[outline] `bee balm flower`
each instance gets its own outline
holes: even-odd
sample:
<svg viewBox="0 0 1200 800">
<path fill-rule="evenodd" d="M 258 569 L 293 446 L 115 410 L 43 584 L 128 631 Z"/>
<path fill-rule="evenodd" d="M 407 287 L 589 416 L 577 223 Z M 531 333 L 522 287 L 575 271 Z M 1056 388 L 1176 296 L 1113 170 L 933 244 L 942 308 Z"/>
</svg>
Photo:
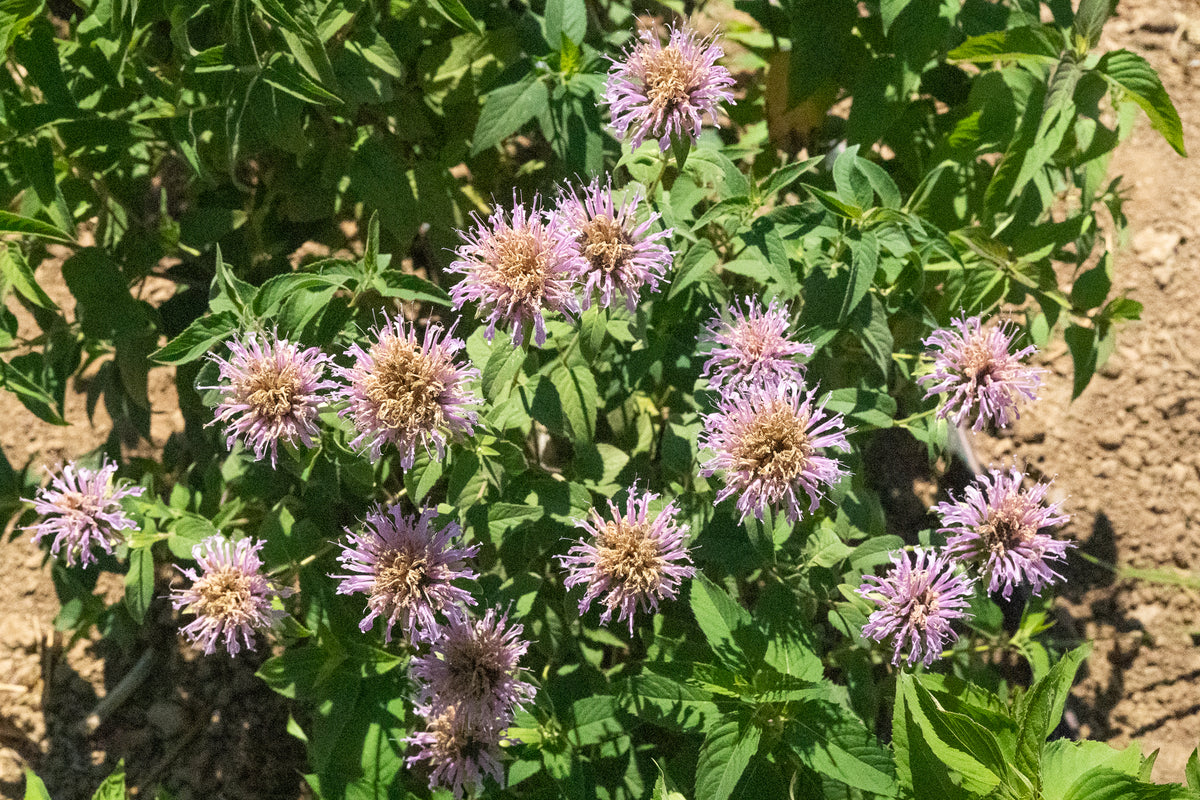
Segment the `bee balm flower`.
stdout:
<svg viewBox="0 0 1200 800">
<path fill-rule="evenodd" d="M 595 510 L 591 510 L 591 521 L 581 520 L 575 524 L 591 534 L 592 542 L 578 541 L 565 556 L 557 557 L 569 574 L 563 584 L 569 589 L 581 583 L 588 586 L 579 605 L 579 612 L 584 613 L 594 600 L 600 599 L 606 608 L 601 616 L 601 623 L 606 625 L 616 611 L 618 620 L 627 619 L 631 636 L 633 632 L 634 615 L 640 606 L 644 611 L 657 610 L 659 599 L 676 597 L 682 579 L 695 575 L 685 541 L 689 529 L 675 519 L 680 510 L 671 502 L 651 520 L 648 506 L 658 496 L 648 492 L 639 497 L 631 490 L 624 515 L 615 504 L 608 501 L 612 520 L 606 520 Z"/>
<path fill-rule="evenodd" d="M 803 382 L 805 366 L 795 360 L 797 356 L 806 357 L 815 353 L 812 344 L 791 341 L 788 337 L 789 319 L 785 309 L 773 298 L 764 311 L 756 301 L 746 300 L 744 312 L 736 303 L 731 304 L 732 320 L 715 317 L 707 323 L 707 341 L 714 345 L 702 370 L 714 391 L 723 387 L 735 388 L 747 381 L 764 384 L 774 382 Z"/>
<path fill-rule="evenodd" d="M 269 450 L 272 467 L 276 465 L 279 440 L 310 447 L 318 434 L 317 415 L 325 391 L 336 387 L 335 383 L 323 379 L 327 357 L 316 347 L 304 349 L 284 339 L 273 339 L 265 334 L 249 333 L 242 342 L 230 342 L 231 357 L 227 360 L 215 355 L 210 356 L 218 365 L 221 378 L 230 382 L 217 387 L 201 387 L 207 389 L 218 389 L 223 393 L 212 421 L 227 423 L 227 449 L 239 438 L 254 452 L 256 460 L 262 460 Z"/>
<path fill-rule="evenodd" d="M 451 619 L 438 638 L 431 643 L 431 653 L 412 659 L 410 673 L 419 682 L 415 700 L 420 713 L 428 718 L 435 717 L 453 708 L 461 723 L 474 727 L 504 728 L 510 723 L 517 707 L 533 699 L 535 688 L 520 678 L 518 662 L 528 648 L 528 643 L 519 638 L 523 629 L 520 624 L 509 624 L 507 616 L 492 608 L 480 620 L 472 621 L 463 616 Z"/>
<path fill-rule="evenodd" d="M 652 290 L 657 288 L 671 262 L 672 252 L 658 240 L 671 237 L 671 229 L 651 233 L 651 227 L 660 215 L 652 212 L 645 221 L 639 224 L 635 217 L 641 197 L 635 194 L 619 204 L 614 199 L 610 182 L 603 185 L 598 178 L 584 189 L 581 197 L 573 193 L 566 195 L 560 203 L 558 211 L 574 236 L 575 250 L 587 265 L 579 277 L 583 283 L 583 309 L 590 307 L 593 294 L 598 294 L 600 306 L 608 307 L 616 304 L 618 296 L 624 296 L 627 308 L 632 312 L 636 306 L 638 293 L 643 285 L 649 284 Z"/>
<path fill-rule="evenodd" d="M 700 435 L 700 444 L 715 455 L 700 467 L 700 476 L 708 477 L 723 470 L 725 486 L 717 495 L 716 503 L 733 496 L 742 519 L 751 514 L 761 520 L 767 508 L 783 509 L 789 521 L 796 522 L 801 516 L 801 495 L 807 496 L 809 513 L 816 510 L 825 490 L 848 473 L 837 460 L 821 453 L 828 448 L 848 451 L 847 431 L 842 415 L 826 411 L 823 403 L 816 404 L 814 390 L 805 390 L 793 383 L 776 381 L 766 385 L 749 384 L 743 391 L 728 394 L 719 399 L 716 413 L 704 415 L 704 429 Z"/>
<path fill-rule="evenodd" d="M 465 243 L 456 250 L 457 259 L 447 270 L 465 276 L 450 292 L 457 309 L 470 300 L 479 301 L 481 314 L 488 320 L 486 336 L 490 342 L 499 322 L 512 324 L 514 345 L 525 342 L 525 325 L 533 325 L 535 344 L 543 346 L 546 336 L 542 309 L 577 315 L 580 309 L 574 290 L 576 277 L 585 267 L 575 249 L 572 237 L 559 216 L 542 214 L 535 196 L 531 209 L 515 201 L 511 219 L 499 208 L 485 221 L 473 214 L 476 225 L 470 232 L 459 232 Z"/>
<path fill-rule="evenodd" d="M 431 522 L 437 515 L 436 510 L 424 510 L 416 517 L 405 515 L 398 505 L 387 509 L 377 508 L 366 516 L 364 533 L 347 532 L 349 537 L 338 560 L 350 574 L 330 576 L 341 580 L 337 594 L 367 593 L 368 613 L 359 626 L 364 633 L 372 627 L 376 618 L 384 618 L 384 641 L 390 643 L 393 626 L 399 625 L 411 642 L 433 638 L 440 630 L 437 614 L 460 618 L 466 615 L 459 604 L 475 605 L 475 600 L 467 590 L 453 586 L 454 579 L 475 579 L 478 574 L 463 566 L 463 560 L 475 556 L 479 547 L 449 548 L 450 541 L 462 532 L 453 521 L 437 531 L 431 530 Z"/>
<path fill-rule="evenodd" d="M 951 627 L 951 621 L 971 616 L 966 611 L 973 584 L 970 578 L 954 575 L 954 564 L 946 556 L 918 548 L 913 559 L 907 551 L 898 551 L 891 556 L 893 566 L 883 578 L 867 574 L 857 593 L 880 606 L 870 616 L 862 631 L 863 636 L 879 641 L 891 639 L 893 647 L 893 664 L 899 664 L 902 649 L 909 649 L 907 661 L 910 666 L 920 660 L 927 666 L 939 657 L 947 644 L 957 640 L 957 635 Z"/>
<path fill-rule="evenodd" d="M 668 44 L 664 46 L 652 31 L 640 31 L 638 42 L 618 60 L 613 60 L 606 87 L 605 100 L 611 111 L 611 125 L 621 138 L 631 137 L 631 147 L 635 149 L 647 138 L 657 138 L 661 151 L 667 151 L 673 137 L 681 139 L 687 134 L 693 142 L 699 137 L 703 118 L 706 114 L 715 121 L 718 103 L 732 100 L 733 96 L 729 89 L 735 82 L 728 70 L 715 63 L 724 53 L 712 40 L 700 38 L 687 28 L 670 28 Z"/>
<path fill-rule="evenodd" d="M 286 616 L 286 612 L 272 607 L 272 599 L 291 596 L 293 589 L 273 585 L 261 572 L 263 564 L 257 553 L 265 543 L 248 539 L 231 542 L 218 534 L 203 540 L 192 548 L 192 555 L 201 568 L 199 573 L 192 569 L 180 569 L 181 573 L 192 581 L 192 586 L 171 590 L 171 600 L 174 608 L 197 617 L 181 630 L 192 645 L 210 656 L 220 643 L 231 656 L 236 656 L 243 645 L 250 650 L 255 650 L 254 635 L 256 631 L 268 629 Z"/>
<path fill-rule="evenodd" d="M 467 724 L 452 705 L 427 721 L 426 730 L 406 737 L 403 741 L 416 751 L 406 756 L 406 767 L 412 768 L 425 759 L 430 762 L 429 785 L 430 790 L 442 787 L 450 789 L 456 798 L 462 799 L 469 789 L 476 796 L 482 791 L 485 775 L 502 784 L 504 775 L 499 759 L 500 728 Z"/>
<path fill-rule="evenodd" d="M 467 390 L 466 384 L 480 374 L 474 367 L 457 363 L 454 356 L 465 344 L 436 322 L 429 323 L 422 338 L 418 338 L 414 325 L 385 316 L 383 326 L 371 331 L 376 341 L 366 350 L 356 343 L 346 352 L 356 360 L 351 367 L 334 366 L 334 370 L 346 382 L 339 394 L 348 404 L 339 414 L 350 419 L 359 435 L 350 442 L 352 447 L 365 446 L 372 461 L 378 461 L 387 442 L 395 445 L 401 454 L 401 466 L 407 470 L 413 465 L 418 444 L 434 448 L 439 460 L 445 457 L 445 446 L 449 438 L 472 433 L 476 424 L 479 398 Z"/>
<path fill-rule="evenodd" d="M 1021 399 L 1034 400 L 1041 383 L 1040 370 L 1023 364 L 1019 360 L 1037 351 L 1032 345 L 1010 353 L 1015 334 L 1004 325 L 983 328 L 979 317 L 964 318 L 950 321 L 955 330 L 939 329 L 923 341 L 927 347 L 935 347 L 933 373 L 916 378 L 919 384 L 928 385 L 925 398 L 944 393 L 949 395 L 938 415 L 960 426 L 978 408 L 978 414 L 972 428 L 978 432 L 988 423 L 1007 428 L 1018 417 L 1017 406 Z"/>
<path fill-rule="evenodd" d="M 28 501 L 43 518 L 38 524 L 26 529 L 35 531 L 33 541 L 39 544 L 44 537 L 53 536 L 50 552 L 72 566 L 78 561 L 84 568 L 97 560 L 93 548 L 98 547 L 110 555 L 123 540 L 122 530 L 135 529 L 138 525 L 123 512 L 120 502 L 123 498 L 142 495 L 145 488 L 134 486 L 122 488 L 112 486 L 112 479 L 118 468 L 115 463 L 103 463 L 97 472 L 68 462 L 63 466 L 60 475 L 51 475 L 51 485 L 39 489 L 34 499 Z"/>
<path fill-rule="evenodd" d="M 1050 484 L 1039 483 L 1022 492 L 1021 487 L 1024 475 L 1014 468 L 1009 471 L 991 470 L 989 474 L 980 476 L 976 484 L 967 487 L 962 500 L 940 504 L 935 507 L 943 522 L 942 533 L 950 534 L 945 553 L 959 561 L 979 564 L 990 593 L 998 591 L 1007 599 L 1017 584 L 1028 582 L 1035 595 L 1061 575 L 1054 571 L 1052 562 L 1065 563 L 1065 553 L 1071 542 L 1056 539 L 1041 530 L 1068 522 L 1070 516 L 1058 513 L 1062 501 L 1046 505 L 1044 501 Z"/>
</svg>

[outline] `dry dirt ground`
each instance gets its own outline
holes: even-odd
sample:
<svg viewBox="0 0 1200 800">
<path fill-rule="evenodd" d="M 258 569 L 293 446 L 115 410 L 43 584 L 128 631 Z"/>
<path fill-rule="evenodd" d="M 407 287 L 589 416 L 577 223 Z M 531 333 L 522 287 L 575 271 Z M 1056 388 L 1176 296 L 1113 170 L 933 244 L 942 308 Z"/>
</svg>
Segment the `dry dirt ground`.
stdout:
<svg viewBox="0 0 1200 800">
<path fill-rule="evenodd" d="M 1071 359 L 1060 344 L 1044 356 L 1050 371 L 1041 401 L 1027 411 L 1009 437 L 976 440 L 976 449 L 990 461 L 1016 461 L 1054 479 L 1074 518 L 1065 531 L 1083 552 L 1108 563 L 1200 578 L 1194 560 L 1200 549 L 1200 329 L 1196 319 L 1200 281 L 1200 6 L 1193 0 L 1122 0 L 1119 14 L 1105 30 L 1105 47 L 1129 47 L 1151 60 L 1179 109 L 1194 159 L 1181 160 L 1144 121 L 1115 157 L 1110 173 L 1123 175 L 1134 243 L 1117 255 L 1117 285 L 1145 304 L 1144 320 L 1123 329 L 1118 350 L 1082 398 L 1070 403 Z M 88 797 L 119 755 L 127 756 L 134 788 L 164 783 L 179 797 L 296 797 L 304 758 L 297 742 L 285 733 L 286 711 L 254 677 L 251 660 L 191 659 L 173 645 L 168 609 L 162 601 L 150 614 L 157 621 L 131 652 L 105 652 L 96 636 L 70 644 L 50 624 L 58 608 L 43 554 L 22 535 L 0 537 L 0 796 L 21 797 L 25 766 L 42 773 L 56 800 Z M 1200 594 L 1189 587 L 1122 578 L 1075 556 L 1058 608 L 1059 625 L 1049 634 L 1066 641 L 1086 637 L 1097 643 L 1070 706 L 1084 735 L 1121 744 L 1135 738 L 1160 751 L 1154 774 L 1158 780 L 1181 780 L 1187 755 L 1200 739 Z M 46 426 L 2 393 L 0 442 L 12 464 L 56 464 L 94 448 L 107 434 L 109 423 L 101 408 L 89 428 L 82 393 L 67 398 L 68 428 Z M 154 654 L 151 675 L 138 689 L 137 701 L 121 707 L 90 733 L 87 715 L 147 651 Z M 154 445 L 179 426 L 169 372 L 152 372 Z M 53 295 L 69 307 L 70 298 L 55 276 L 44 275 Z M 116 583 L 101 589 L 119 596 Z"/>
</svg>

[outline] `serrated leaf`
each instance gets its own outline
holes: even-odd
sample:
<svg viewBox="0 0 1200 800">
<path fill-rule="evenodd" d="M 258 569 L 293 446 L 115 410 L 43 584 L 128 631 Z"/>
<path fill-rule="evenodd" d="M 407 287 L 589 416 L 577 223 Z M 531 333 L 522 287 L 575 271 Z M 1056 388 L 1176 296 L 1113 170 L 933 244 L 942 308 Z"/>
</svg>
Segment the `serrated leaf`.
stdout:
<svg viewBox="0 0 1200 800">
<path fill-rule="evenodd" d="M 0 210 L 0 234 L 7 233 L 35 236 L 53 241 L 69 244 L 76 244 L 71 235 L 48 223 L 6 211 Z"/>
<path fill-rule="evenodd" d="M 709 732 L 701 748 L 696 768 L 696 789 L 695 800 L 727 800 L 732 794 L 751 759 L 756 754 L 762 731 L 753 725 L 735 720 L 728 720 Z"/>
<path fill-rule="evenodd" d="M 886 750 L 880 746 L 872 733 L 846 710 L 834 704 L 822 701 L 807 701 L 802 704 L 785 730 L 785 740 L 807 766 L 819 773 L 854 788 L 868 792 L 880 797 L 895 797 L 898 789 L 893 773 L 894 766 Z"/>
<path fill-rule="evenodd" d="M 860 238 L 848 240 L 851 252 L 850 275 L 838 319 L 839 324 L 844 324 L 866 295 L 875 278 L 879 261 L 879 242 L 872 232 L 863 232 Z"/>
<path fill-rule="evenodd" d="M 803 187 L 825 208 L 836 215 L 846 219 L 858 220 L 863 216 L 863 209 L 840 198 L 836 195 L 821 189 L 807 185 Z"/>
<path fill-rule="evenodd" d="M 758 631 L 754 629 L 750 613 L 743 608 L 723 589 L 701 574 L 696 576 L 691 582 L 690 597 L 692 612 L 709 645 L 721 661 L 734 669 L 751 667 L 762 655 L 766 647 Z M 746 644 L 751 647 L 748 653 Z"/>
<path fill-rule="evenodd" d="M 529 73 L 515 83 L 495 89 L 484 96 L 482 109 L 473 136 L 471 154 L 476 155 L 497 145 L 507 137 L 516 132 L 526 123 L 546 111 L 549 106 L 549 93 L 545 82 L 537 74 Z"/>
<path fill-rule="evenodd" d="M 1106 53 L 1096 66 L 1096 70 L 1112 83 L 1120 87 L 1145 111 L 1152 125 L 1181 156 L 1187 156 L 1182 126 L 1178 113 L 1155 70 L 1143 57 L 1124 49 Z"/>
<path fill-rule="evenodd" d="M 562 410 L 574 440 L 581 442 L 589 442 L 593 440 L 596 422 L 598 399 L 598 392 L 594 377 L 588 367 L 580 365 L 568 368 L 562 366 L 551 374 L 551 379 L 557 388 Z"/>
<path fill-rule="evenodd" d="M 1071 304 L 1078 309 L 1089 310 L 1100 307 L 1106 300 L 1112 285 L 1111 254 L 1106 252 L 1097 265 L 1081 274 L 1075 281 L 1071 289 L 1070 298 Z"/>
<path fill-rule="evenodd" d="M 1072 399 L 1078 398 L 1090 382 L 1098 363 L 1097 339 L 1096 330 L 1071 323 L 1064 332 L 1064 338 L 1072 355 L 1074 376 Z"/>
<path fill-rule="evenodd" d="M 197 318 L 186 329 L 160 349 L 150 354 L 149 358 L 162 364 L 176 365 L 185 364 L 200 358 L 213 351 L 216 345 L 232 335 L 238 328 L 237 316 L 231 311 L 224 311 L 220 313 Z"/>
<path fill-rule="evenodd" d="M 1064 655 L 1051 669 L 1047 676 L 1034 684 L 1022 698 L 1017 714 L 1019 727 L 1014 765 L 1039 785 L 1044 742 L 1061 718 L 1064 706 L 1079 667 L 1091 651 L 1091 643 L 1088 642 Z"/>
<path fill-rule="evenodd" d="M 429 0 L 430 4 L 454 24 L 466 31 L 478 35 L 483 35 L 483 30 L 460 0 Z"/>
<path fill-rule="evenodd" d="M 1024 26 L 1002 31 L 997 31 L 971 37 L 947 54 L 947 60 L 951 62 L 961 61 L 976 62 L 1011 61 L 1039 64 L 1051 64 L 1059 60 L 1059 53 L 1050 43 L 1043 27 Z"/>
<path fill-rule="evenodd" d="M 587 10 L 584 0 L 547 0 L 545 11 L 546 41 L 557 50 L 564 38 L 576 45 L 582 42 L 587 30 Z"/>
<path fill-rule="evenodd" d="M 42 288 L 24 256 L 17 247 L 0 245 L 0 273 L 19 294 L 27 300 L 42 308 L 57 311 L 58 307 Z"/>
<path fill-rule="evenodd" d="M 125 594 L 124 599 L 126 607 L 135 622 L 141 624 L 154 595 L 154 562 L 151 547 L 144 547 L 130 550 L 128 571 L 125 578 Z"/>
</svg>

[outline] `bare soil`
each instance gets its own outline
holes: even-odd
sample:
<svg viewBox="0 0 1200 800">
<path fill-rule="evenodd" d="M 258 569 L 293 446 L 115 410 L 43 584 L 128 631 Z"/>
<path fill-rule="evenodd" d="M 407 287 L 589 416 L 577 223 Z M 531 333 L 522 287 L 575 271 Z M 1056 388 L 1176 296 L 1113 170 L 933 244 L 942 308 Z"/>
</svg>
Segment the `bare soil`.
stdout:
<svg viewBox="0 0 1200 800">
<path fill-rule="evenodd" d="M 1193 563 L 1200 548 L 1200 303 L 1200 160 L 1179 158 L 1142 119 L 1131 140 L 1116 153 L 1110 173 L 1123 176 L 1133 245 L 1116 253 L 1117 286 L 1145 304 L 1143 320 L 1122 330 L 1118 350 L 1081 398 L 1071 403 L 1071 358 L 1060 342 L 1044 356 L 1049 372 L 1042 397 L 1004 438 L 977 437 L 975 446 L 988 462 L 1021 464 L 1054 480 L 1074 518 L 1064 532 L 1087 554 L 1107 563 L 1200 579 Z M 87 798 L 120 758 L 125 758 L 134 791 L 165 785 L 179 798 L 289 798 L 302 792 L 303 748 L 286 731 L 287 711 L 253 674 L 262 657 L 194 659 L 176 640 L 169 607 L 160 600 L 152 607 L 147 628 L 128 651 L 106 651 L 97 634 L 72 644 L 52 628 L 58 606 L 44 554 L 19 531 L 0 538 L 0 796 L 21 797 L 24 768 L 37 770 L 57 800 Z M 1122 744 L 1136 738 L 1160 752 L 1153 777 L 1181 781 L 1187 756 L 1200 740 L 1200 593 L 1185 586 L 1120 577 L 1075 555 L 1057 606 L 1059 625 L 1049 633 L 1063 642 L 1091 638 L 1096 646 L 1070 704 L 1081 735 Z M 1187 143 L 1200 153 L 1200 8 L 1194 0 L 1124 0 L 1104 36 L 1104 48 L 1127 47 L 1145 56 L 1159 72 L 1182 117 Z M 84 379 L 66 402 L 70 428 L 39 422 L 7 393 L 0 394 L 0 444 L 13 464 L 55 465 L 99 446 L 112 426 L 101 408 L 87 424 Z M 180 427 L 170 370 L 151 372 L 153 447 Z M 147 652 L 152 668 L 133 696 L 92 729 L 87 717 Z M 51 264 L 39 276 L 56 300 L 70 308 L 69 295 Z M 121 596 L 119 579 L 98 587 L 110 599 Z M 165 595 L 170 576 L 163 573 L 159 585 Z"/>
</svg>

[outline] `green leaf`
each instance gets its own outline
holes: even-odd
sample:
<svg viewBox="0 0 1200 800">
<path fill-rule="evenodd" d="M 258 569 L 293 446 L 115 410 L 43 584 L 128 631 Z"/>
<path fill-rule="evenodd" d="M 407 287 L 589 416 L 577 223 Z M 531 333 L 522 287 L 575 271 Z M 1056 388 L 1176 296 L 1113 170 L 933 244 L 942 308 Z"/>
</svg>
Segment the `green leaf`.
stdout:
<svg viewBox="0 0 1200 800">
<path fill-rule="evenodd" d="M 875 234 L 865 231 L 860 238 L 851 238 L 847 240 L 851 251 L 850 276 L 838 319 L 839 325 L 844 324 L 866 295 L 875 278 L 879 261 L 879 244 Z"/>
<path fill-rule="evenodd" d="M 125 605 L 134 621 L 140 625 L 143 621 L 147 610 L 154 597 L 154 560 L 150 546 L 129 550 L 129 567 L 125 579 Z"/>
<path fill-rule="evenodd" d="M 126 800 L 126 787 L 124 761 L 122 758 L 113 772 L 106 777 L 94 794 L 92 800 Z"/>
<path fill-rule="evenodd" d="M 1025 26 L 971 37 L 947 54 L 947 60 L 953 63 L 962 61 L 975 62 L 1012 61 L 1033 64 L 1054 64 L 1059 58 L 1059 52 L 1051 44 L 1045 27 Z"/>
<path fill-rule="evenodd" d="M 294 60 L 286 56 L 281 56 L 274 59 L 262 73 L 262 79 L 268 84 L 307 103 L 315 105 L 341 106 L 343 102 L 338 96 L 328 91 L 301 71 Z"/>
<path fill-rule="evenodd" d="M 6 211 L 0 210 L 0 234 L 7 233 L 36 236 L 53 241 L 69 244 L 77 244 L 71 235 L 48 223 Z"/>
<path fill-rule="evenodd" d="M 1046 743 L 1043 755 L 1042 767 L 1044 800 L 1063 800 L 1073 786 L 1085 773 L 1096 768 L 1112 769 L 1127 775 L 1137 777 L 1143 762 L 1139 744 L 1135 741 L 1121 751 L 1103 742 L 1058 739 Z"/>
<path fill-rule="evenodd" d="M 545 14 L 546 39 L 552 48 L 559 48 L 564 37 L 576 45 L 582 42 L 587 30 L 587 10 L 584 0 L 547 0 Z"/>
<path fill-rule="evenodd" d="M 985 794 L 998 787 L 1008 770 L 1007 761 L 995 738 L 987 729 L 967 716 L 943 710 L 926 688 L 910 673 L 902 673 L 899 678 L 903 685 L 907 708 L 922 731 L 924 740 L 939 759 L 962 777 L 964 787 L 977 794 Z"/>
<path fill-rule="evenodd" d="M 766 648 L 760 634 L 754 629 L 751 615 L 743 608 L 728 593 L 701 573 L 691 581 L 690 596 L 692 612 L 710 647 L 722 662 L 734 669 L 752 667 L 761 657 Z"/>
<path fill-rule="evenodd" d="M 232 311 L 224 311 L 220 313 L 197 318 L 186 329 L 160 349 L 150 354 L 150 359 L 162 364 L 178 365 L 185 364 L 200 358 L 213 351 L 216 345 L 228 338 L 238 329 L 238 320 Z"/>
<path fill-rule="evenodd" d="M 655 783 L 652 794 L 651 800 L 687 800 L 684 795 L 668 785 L 667 779 L 665 773 L 660 772 L 659 776 Z"/>
<path fill-rule="evenodd" d="M 1065 796 L 1063 800 L 1191 800 L 1195 797 L 1190 791 L 1179 785 L 1161 785 L 1144 782 L 1135 777 L 1123 774 L 1115 770 L 1106 768 L 1097 768 L 1085 774 L 1074 784 Z"/>
<path fill-rule="evenodd" d="M 896 797 L 898 792 L 892 759 L 876 738 L 860 721 L 844 708 L 825 701 L 805 701 L 795 713 L 785 732 L 784 739 L 808 767 L 821 774 L 854 788 L 882 797 Z"/>
<path fill-rule="evenodd" d="M 514 380 L 522 366 L 526 356 L 526 350 L 522 347 L 511 347 L 504 337 L 496 337 L 493 342 L 491 352 L 482 372 L 482 387 L 485 397 L 493 403 L 498 403 L 507 397 Z"/>
<path fill-rule="evenodd" d="M 17 395 L 18 399 L 23 405 L 40 419 L 53 425 L 68 425 L 61 415 L 59 401 L 44 384 L 45 379 L 44 358 L 41 353 L 33 353 L 26 356 L 15 358 L 9 362 L 0 361 L 0 385 Z"/>
<path fill-rule="evenodd" d="M 1097 265 L 1081 274 L 1075 281 L 1071 289 L 1070 298 L 1072 304 L 1076 309 L 1088 310 L 1100 307 L 1105 302 L 1112 287 L 1112 276 L 1111 253 L 1106 251 Z"/>
<path fill-rule="evenodd" d="M 804 160 L 787 164 L 777 169 L 768 175 L 759 188 L 759 195 L 762 200 L 769 200 L 777 193 L 787 188 L 802 175 L 812 170 L 823 160 L 825 156 L 815 156 Z"/>
<path fill-rule="evenodd" d="M 618 708 L 616 698 L 610 695 L 594 695 L 574 701 L 571 705 L 570 718 L 572 722 L 572 729 L 569 738 L 577 745 L 590 745 L 625 734 L 623 725 L 617 718 Z"/>
<path fill-rule="evenodd" d="M 719 257 L 712 245 L 707 239 L 703 239 L 692 245 L 678 262 L 678 266 L 672 279 L 670 290 L 667 297 L 668 301 L 672 300 L 682 291 L 708 274 L 719 262 Z"/>
<path fill-rule="evenodd" d="M 727 720 L 708 733 L 701 748 L 696 768 L 695 800 L 727 800 L 732 794 L 751 759 L 757 751 L 762 731 L 753 725 L 735 720 Z"/>
<path fill-rule="evenodd" d="M 594 436 L 597 415 L 598 393 L 594 376 L 588 367 L 581 365 L 568 368 L 561 366 L 552 372 L 550 378 L 557 388 L 562 410 L 574 440 L 580 442 L 591 442 Z"/>
<path fill-rule="evenodd" d="M 1194 792 L 1200 792 L 1200 747 L 1193 750 L 1188 759 L 1186 764 L 1185 771 L 1187 786 Z"/>
<path fill-rule="evenodd" d="M 1106 53 L 1095 67 L 1107 80 L 1123 89 L 1147 113 L 1152 125 L 1179 154 L 1187 157 L 1181 121 L 1177 112 L 1159 77 L 1151 65 L 1139 55 L 1123 49 Z"/>
<path fill-rule="evenodd" d="M 1096 330 L 1071 323 L 1064 332 L 1064 338 L 1072 355 L 1074 376 L 1072 400 L 1078 398 L 1086 388 L 1094 373 L 1098 362 L 1097 339 Z"/>
<path fill-rule="evenodd" d="M 0 273 L 4 278 L 23 298 L 42 308 L 54 311 L 58 310 L 57 306 L 41 287 L 23 254 L 17 246 L 0 245 Z"/>
<path fill-rule="evenodd" d="M 479 24 L 472 16 L 460 0 L 429 0 L 431 5 L 453 23 L 465 31 L 478 35 L 483 35 L 483 30 Z"/>
<path fill-rule="evenodd" d="M 1073 23 L 1073 31 L 1089 49 L 1096 46 L 1099 42 L 1103 27 L 1111 15 L 1117 0 L 1080 0 Z"/>
<path fill-rule="evenodd" d="M 965 800 L 975 797 L 951 779 L 948 767 L 934 752 L 926 738 L 926 734 L 912 710 L 906 683 L 912 679 L 907 674 L 901 673 L 896 683 L 895 702 L 893 714 L 892 741 L 898 778 L 901 786 L 920 788 L 922 797 L 936 797 L 940 800 Z"/>
<path fill-rule="evenodd" d="M 863 214 L 863 209 L 857 206 L 844 201 L 836 195 L 816 187 L 805 185 L 805 189 L 823 206 L 832 213 L 846 219 L 856 220 L 861 218 Z"/>
<path fill-rule="evenodd" d="M 483 104 L 473 136 L 471 155 L 476 155 L 499 144 L 507 137 L 516 132 L 528 121 L 547 111 L 549 107 L 549 93 L 545 82 L 531 71 L 515 83 L 495 89 L 484 96 Z"/>
<path fill-rule="evenodd" d="M 1017 713 L 1019 727 L 1016 753 L 1014 761 L 1015 766 L 1040 785 L 1041 779 L 1043 746 L 1046 739 L 1061 719 L 1063 708 L 1079 667 L 1091 651 L 1091 643 L 1088 642 L 1064 655 L 1051 669 L 1047 676 L 1033 685 L 1021 699 Z"/>
<path fill-rule="evenodd" d="M 51 800 L 50 796 L 42 779 L 30 770 L 25 769 L 26 784 L 24 800 Z"/>
</svg>

